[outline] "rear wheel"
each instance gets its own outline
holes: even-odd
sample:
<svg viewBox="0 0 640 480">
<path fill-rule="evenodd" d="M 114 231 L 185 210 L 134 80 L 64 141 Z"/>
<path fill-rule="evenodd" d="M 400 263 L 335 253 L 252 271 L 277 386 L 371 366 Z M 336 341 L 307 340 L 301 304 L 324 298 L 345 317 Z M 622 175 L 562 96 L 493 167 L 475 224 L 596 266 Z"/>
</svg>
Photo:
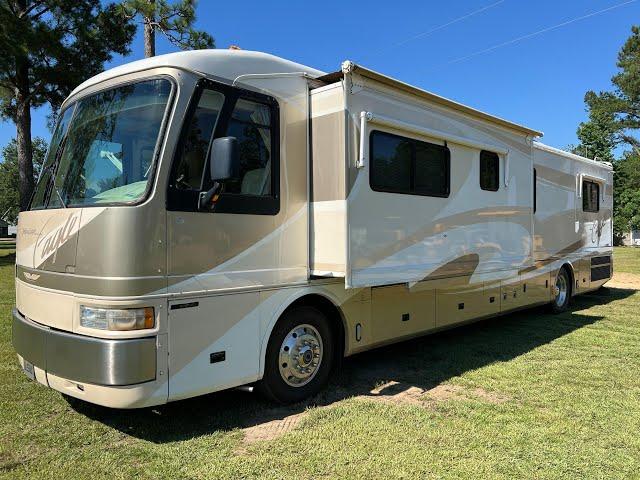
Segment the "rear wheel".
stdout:
<svg viewBox="0 0 640 480">
<path fill-rule="evenodd" d="M 555 313 L 566 311 L 569 307 L 571 295 L 571 282 L 569 274 L 566 268 L 563 267 L 559 270 L 554 287 L 554 297 L 551 305 L 552 311 L 557 312 Z"/>
<path fill-rule="evenodd" d="M 268 343 L 265 361 L 265 373 L 258 387 L 267 397 L 279 403 L 292 403 L 300 401 L 315 394 L 323 388 L 327 382 L 332 368 L 334 353 L 333 333 L 324 314 L 315 308 L 308 306 L 300 306 L 288 310 L 275 326 Z"/>
</svg>

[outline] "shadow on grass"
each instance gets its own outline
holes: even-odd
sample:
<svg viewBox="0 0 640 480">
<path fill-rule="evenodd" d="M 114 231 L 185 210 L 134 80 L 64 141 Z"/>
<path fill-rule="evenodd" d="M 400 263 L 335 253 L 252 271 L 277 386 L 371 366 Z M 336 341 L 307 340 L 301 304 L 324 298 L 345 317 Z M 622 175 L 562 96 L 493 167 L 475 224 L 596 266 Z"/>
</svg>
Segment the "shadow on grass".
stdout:
<svg viewBox="0 0 640 480">
<path fill-rule="evenodd" d="M 3 256 L 2 247 L 0 247 L 0 267 L 8 265 L 14 265 L 15 263 L 15 253 L 5 254 Z"/>
<path fill-rule="evenodd" d="M 233 390 L 211 394 L 154 408 L 135 410 L 114 410 L 76 401 L 69 402 L 75 410 L 130 435 L 157 443 L 176 441 L 213 433 L 258 425 L 302 412 L 309 406 L 326 405 L 354 396 L 369 396 L 374 388 L 391 381 L 397 382 L 381 391 L 377 396 L 398 394 L 400 390 L 415 387 L 427 390 L 465 372 L 496 362 L 508 361 L 575 330 L 596 322 L 604 317 L 583 315 L 574 312 L 627 297 L 636 291 L 619 289 L 603 289 L 593 294 L 577 297 L 571 311 L 551 316 L 541 308 L 523 311 L 363 353 L 345 359 L 341 371 L 335 375 L 326 389 L 310 401 L 290 406 L 274 406 L 256 394 Z"/>
</svg>

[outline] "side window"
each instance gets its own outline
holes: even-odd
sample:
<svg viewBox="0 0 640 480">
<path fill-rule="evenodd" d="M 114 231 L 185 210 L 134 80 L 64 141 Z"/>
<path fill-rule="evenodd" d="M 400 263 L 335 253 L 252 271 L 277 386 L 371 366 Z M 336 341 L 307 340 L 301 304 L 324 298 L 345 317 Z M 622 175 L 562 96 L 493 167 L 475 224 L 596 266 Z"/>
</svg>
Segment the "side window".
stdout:
<svg viewBox="0 0 640 480">
<path fill-rule="evenodd" d="M 394 135 L 375 131 L 371 133 L 371 144 L 370 153 L 371 163 L 370 182 L 371 186 L 374 190 L 404 193 L 411 193 L 412 148 L 410 140 Z"/>
<path fill-rule="evenodd" d="M 271 175 L 272 171 L 271 122 L 270 106 L 240 98 L 236 103 L 225 136 L 237 137 L 239 152 L 239 164 L 236 169 L 238 176 L 227 181 L 225 185 L 225 193 L 239 194 L 259 196 L 268 196 L 272 194 Z"/>
<path fill-rule="evenodd" d="M 235 137 L 238 143 L 238 164 L 235 169 L 236 176 L 225 181 L 222 192 L 215 206 L 215 213 L 233 213 L 267 215 L 276 215 L 279 211 L 279 111 L 277 101 L 269 96 L 207 81 L 202 81 L 206 88 L 201 87 L 197 105 L 190 107 L 190 114 L 184 126 L 174 160 L 167 196 L 167 209 L 182 211 L 198 211 L 199 194 L 212 186 L 208 173 L 209 165 L 209 154 L 212 138 Z"/>
<path fill-rule="evenodd" d="M 594 213 L 599 211 L 599 193 L 600 185 L 597 183 L 592 181 L 584 180 L 582 187 L 582 193 L 583 211 L 588 212 Z"/>
<path fill-rule="evenodd" d="M 498 191 L 499 187 L 499 157 L 496 153 L 483 150 L 480 153 L 480 186 L 482 190 L 493 191 Z"/>
<path fill-rule="evenodd" d="M 216 91 L 203 89 L 184 136 L 174 175 L 174 185 L 176 189 L 201 190 L 202 180 L 206 158 L 211 137 L 224 102 L 224 95 Z"/>
<path fill-rule="evenodd" d="M 433 144 L 374 130 L 370 136 L 370 186 L 374 191 L 442 197 L 447 197 L 449 193 L 450 152 L 446 146 Z"/>
</svg>

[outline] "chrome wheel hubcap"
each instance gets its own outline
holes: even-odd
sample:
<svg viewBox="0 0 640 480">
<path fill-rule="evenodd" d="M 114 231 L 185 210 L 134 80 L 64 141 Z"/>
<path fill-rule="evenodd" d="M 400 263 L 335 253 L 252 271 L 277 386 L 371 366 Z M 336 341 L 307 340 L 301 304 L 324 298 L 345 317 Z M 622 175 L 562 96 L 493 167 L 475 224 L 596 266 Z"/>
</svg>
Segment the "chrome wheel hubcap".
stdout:
<svg viewBox="0 0 640 480">
<path fill-rule="evenodd" d="M 317 373 L 322 362 L 323 350 L 322 338 L 316 328 L 308 324 L 304 324 L 295 327 L 287 334 L 280 348 L 279 355 L 279 369 L 282 379 L 289 385 L 295 387 L 300 387 L 305 385 L 311 381 Z"/>
<path fill-rule="evenodd" d="M 559 274 L 556 279 L 555 292 L 555 302 L 558 307 L 563 306 L 566 300 L 568 293 L 568 286 L 566 277 L 562 274 Z"/>
</svg>

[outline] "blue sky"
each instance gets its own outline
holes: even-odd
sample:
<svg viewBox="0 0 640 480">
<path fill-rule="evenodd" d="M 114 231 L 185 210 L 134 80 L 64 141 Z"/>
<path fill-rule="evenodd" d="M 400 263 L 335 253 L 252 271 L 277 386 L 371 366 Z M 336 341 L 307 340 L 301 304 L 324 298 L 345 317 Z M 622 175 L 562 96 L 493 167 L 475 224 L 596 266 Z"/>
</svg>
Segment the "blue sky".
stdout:
<svg viewBox="0 0 640 480">
<path fill-rule="evenodd" d="M 327 71 L 337 70 L 343 60 L 349 59 L 406 82 L 482 110 L 545 132 L 543 142 L 561 148 L 576 141 L 576 127 L 586 116 L 582 97 L 587 90 L 609 89 L 618 51 L 630 33 L 631 25 L 640 23 L 640 0 L 620 7 L 476 56 L 469 55 L 566 21 L 620 4 L 626 0 L 539 0 L 535 2 L 520 0 L 411 1 L 397 2 L 326 0 L 322 2 L 262 2 L 246 0 L 242 3 L 199 0 L 197 26 L 213 35 L 219 49 L 235 44 L 246 50 L 261 50 Z M 47 107 L 33 111 L 33 134 L 49 139 L 50 133 L 46 126 Z M 132 54 L 126 58 L 116 57 L 107 68 L 143 57 L 142 39 L 139 35 L 134 41 Z M 0 123 L 0 146 L 4 146 L 15 134 L 13 123 Z M 173 47 L 159 37 L 157 48 L 159 54 L 174 51 Z M 486 7 L 481 12 L 427 34 L 442 25 Z"/>
</svg>

